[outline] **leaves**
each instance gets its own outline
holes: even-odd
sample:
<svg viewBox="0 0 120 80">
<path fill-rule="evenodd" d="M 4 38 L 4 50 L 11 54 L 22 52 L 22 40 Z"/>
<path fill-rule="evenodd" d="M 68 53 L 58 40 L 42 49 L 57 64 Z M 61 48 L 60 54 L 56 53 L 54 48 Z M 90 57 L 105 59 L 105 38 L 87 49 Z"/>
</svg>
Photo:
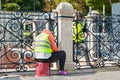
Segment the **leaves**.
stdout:
<svg viewBox="0 0 120 80">
<path fill-rule="evenodd" d="M 18 10 L 19 6 L 18 4 L 14 3 L 9 3 L 4 5 L 5 8 L 4 9 L 9 11 L 14 10 Z"/>
<path fill-rule="evenodd" d="M 2 10 L 13 10 L 11 11 L 18 10 L 20 8 L 22 10 L 43 10 L 45 5 L 45 0 L 2 0 L 1 4 L 2 2 Z"/>
<path fill-rule="evenodd" d="M 36 10 L 34 11 L 39 10 L 40 10 L 44 11 L 42 10 L 50 11 L 54 9 L 56 9 L 57 5 L 62 2 L 70 2 L 68 3 L 72 4 L 73 8 L 78 11 L 83 12 L 86 14 L 87 13 L 88 13 L 89 6 L 93 7 L 91 8 L 98 11 L 101 13 L 102 13 L 103 7 L 104 4 L 105 6 L 106 14 L 109 15 L 111 14 L 111 4 L 113 3 L 120 2 L 120 0 L 1 0 L 2 6 L 2 10 L 14 10 L 18 9 L 18 7 L 22 10 Z"/>
</svg>

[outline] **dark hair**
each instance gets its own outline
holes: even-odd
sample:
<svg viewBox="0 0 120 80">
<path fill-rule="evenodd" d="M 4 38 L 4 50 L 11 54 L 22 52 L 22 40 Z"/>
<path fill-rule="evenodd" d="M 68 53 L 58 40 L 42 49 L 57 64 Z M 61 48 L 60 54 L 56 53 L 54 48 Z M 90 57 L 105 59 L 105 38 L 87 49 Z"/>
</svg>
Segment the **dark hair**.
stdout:
<svg viewBox="0 0 120 80">
<path fill-rule="evenodd" d="M 84 17 L 83 14 L 84 13 L 77 12 L 79 13 L 75 13 L 74 18 L 78 19 L 82 19 Z"/>
</svg>

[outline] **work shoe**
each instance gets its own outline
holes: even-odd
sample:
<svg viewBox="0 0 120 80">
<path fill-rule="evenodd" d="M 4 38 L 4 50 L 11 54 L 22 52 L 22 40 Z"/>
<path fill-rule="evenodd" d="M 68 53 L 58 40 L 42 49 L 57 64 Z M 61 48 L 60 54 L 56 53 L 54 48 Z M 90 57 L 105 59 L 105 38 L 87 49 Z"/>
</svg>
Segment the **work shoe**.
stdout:
<svg viewBox="0 0 120 80">
<path fill-rule="evenodd" d="M 59 71 L 59 75 L 67 75 L 69 73 L 67 71 L 63 70 L 64 71 Z"/>
</svg>

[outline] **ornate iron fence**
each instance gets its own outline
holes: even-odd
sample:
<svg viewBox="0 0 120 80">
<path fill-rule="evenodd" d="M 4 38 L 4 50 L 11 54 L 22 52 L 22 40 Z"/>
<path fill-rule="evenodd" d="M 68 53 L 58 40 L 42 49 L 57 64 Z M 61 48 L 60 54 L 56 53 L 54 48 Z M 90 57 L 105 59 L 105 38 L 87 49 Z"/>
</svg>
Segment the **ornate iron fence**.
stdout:
<svg viewBox="0 0 120 80">
<path fill-rule="evenodd" d="M 53 32 L 54 34 L 54 27 L 58 27 L 57 26 L 57 17 L 56 19 L 57 13 L 53 12 L 31 12 L 25 11 L 9 12 L 5 12 L 1 11 L 0 14 L 0 68 L 2 69 L 6 68 L 5 69 L 13 68 L 17 70 L 18 71 L 26 71 L 28 67 L 35 67 L 35 62 L 33 56 L 33 45 L 32 45 L 34 37 L 45 27 L 46 21 L 47 20 L 51 21 L 50 22 L 50 28 Z M 54 23 L 54 26 L 53 25 Z"/>
<path fill-rule="evenodd" d="M 8 12 L 2 12 L 1 10 L 0 15 L 0 67 L 1 69 L 5 68 L 6 69 L 10 68 L 14 68 L 18 71 L 26 71 L 27 69 L 27 67 L 35 67 L 35 62 L 33 56 L 33 48 L 32 43 L 34 38 L 44 27 L 46 23 L 44 22 L 48 19 L 51 23 L 50 28 L 53 33 L 56 37 L 56 41 L 58 40 L 56 34 L 57 33 L 54 33 L 54 29 L 58 27 L 57 13 L 51 12 L 30 12 L 26 11 Z M 94 67 L 94 65 L 98 67 L 104 66 L 106 61 L 113 61 L 117 63 L 115 64 L 120 64 L 120 46 L 119 48 L 120 40 L 119 34 L 120 30 L 120 15 L 104 16 L 106 15 L 97 15 L 95 16 L 90 16 L 86 18 L 85 19 L 86 23 L 85 28 L 85 30 L 87 34 L 88 35 L 84 36 L 80 42 L 74 42 L 73 51 L 73 61 L 81 65 L 75 66 L 78 68 L 80 68 L 82 63 L 80 62 L 85 62 L 86 60 L 86 64 L 84 65 L 89 65 L 93 67 Z M 30 36 L 28 37 L 25 32 L 28 32 L 26 31 L 30 31 Z M 79 22 L 79 21 L 80 20 L 75 20 L 75 22 Z M 79 38 L 78 34 L 77 36 L 76 34 L 76 38 Z M 81 22 L 85 20 L 81 19 L 80 22 Z M 58 29 L 55 30 L 57 30 L 56 32 L 58 32 Z"/>
<path fill-rule="evenodd" d="M 86 23 L 85 29 L 86 29 L 87 36 L 84 37 L 82 36 L 84 38 L 81 42 L 77 41 L 79 42 L 74 42 L 74 48 L 73 52 L 74 54 L 73 61 L 76 62 L 76 68 L 81 68 L 83 64 L 84 65 L 88 65 L 92 67 L 98 67 L 105 66 L 106 64 L 106 62 L 115 62 L 117 66 L 118 65 L 120 64 L 120 15 L 114 15 L 108 16 L 102 15 L 98 15 L 90 14 L 93 16 L 89 16 L 85 17 Z M 74 20 L 77 22 L 80 22 L 76 24 L 82 24 L 81 22 L 83 22 L 83 18 L 82 20 Z M 84 35 L 85 33 L 81 31 L 82 32 L 78 32 L 77 34 L 82 33 Z M 80 36 L 76 35 L 77 39 L 79 39 L 79 37 Z M 83 62 L 87 62 L 85 64 L 81 63 Z M 76 28 L 78 28 L 77 26 Z"/>
</svg>

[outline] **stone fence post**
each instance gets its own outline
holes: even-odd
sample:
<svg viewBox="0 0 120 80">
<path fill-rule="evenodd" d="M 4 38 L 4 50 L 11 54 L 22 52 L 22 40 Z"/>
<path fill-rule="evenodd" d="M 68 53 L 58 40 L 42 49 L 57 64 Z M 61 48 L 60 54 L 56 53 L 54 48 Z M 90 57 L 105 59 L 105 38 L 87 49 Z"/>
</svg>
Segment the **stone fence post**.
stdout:
<svg viewBox="0 0 120 80">
<path fill-rule="evenodd" d="M 67 2 L 64 2 L 60 3 L 54 11 L 58 12 L 58 31 L 59 29 L 58 34 L 58 40 L 59 40 L 58 44 L 59 50 L 64 50 L 66 53 L 66 58 L 65 69 L 68 70 L 74 70 L 73 54 L 73 48 L 72 33 L 72 27 L 73 17 L 72 17 L 75 12 L 75 11 L 72 6 L 72 5 Z"/>
</svg>

